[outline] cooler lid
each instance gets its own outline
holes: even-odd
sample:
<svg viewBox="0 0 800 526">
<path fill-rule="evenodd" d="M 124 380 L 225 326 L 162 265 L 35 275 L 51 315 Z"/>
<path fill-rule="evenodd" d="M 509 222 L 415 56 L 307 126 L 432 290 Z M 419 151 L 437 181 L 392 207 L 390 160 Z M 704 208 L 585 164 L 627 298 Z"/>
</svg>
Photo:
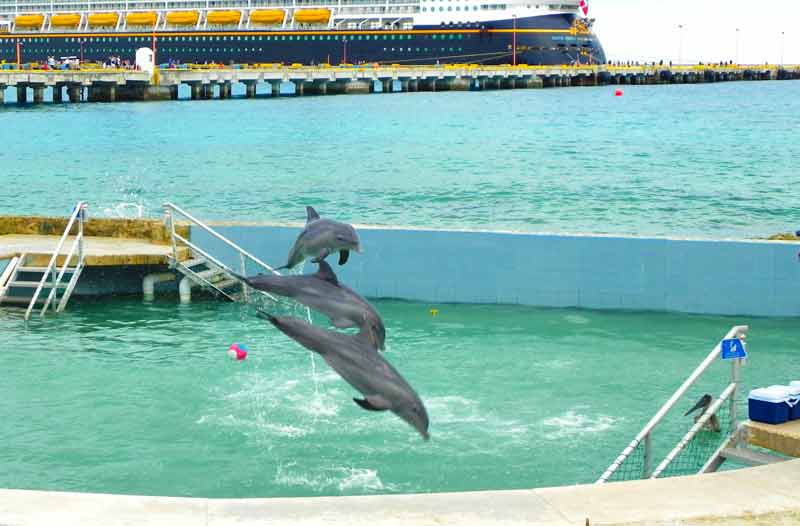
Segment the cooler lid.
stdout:
<svg viewBox="0 0 800 526">
<path fill-rule="evenodd" d="M 773 403 L 786 403 L 790 397 L 790 393 L 788 391 L 788 387 L 784 386 L 771 386 L 773 387 L 756 389 L 752 390 L 749 395 L 748 399 Z"/>
</svg>

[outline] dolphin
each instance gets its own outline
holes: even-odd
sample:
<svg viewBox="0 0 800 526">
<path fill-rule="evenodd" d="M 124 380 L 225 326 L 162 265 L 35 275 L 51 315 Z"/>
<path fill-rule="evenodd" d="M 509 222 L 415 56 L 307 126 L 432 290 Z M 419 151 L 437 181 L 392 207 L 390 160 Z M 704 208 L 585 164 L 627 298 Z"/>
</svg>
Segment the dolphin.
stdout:
<svg viewBox="0 0 800 526">
<path fill-rule="evenodd" d="M 430 438 L 428 431 L 429 423 L 427 412 L 419 396 L 393 366 L 378 353 L 369 334 L 369 327 L 363 327 L 358 334 L 352 335 L 320 328 L 294 317 L 276 317 L 259 310 L 258 315 L 267 320 L 285 334 L 306 348 L 321 355 L 328 365 L 336 371 L 342 378 L 363 395 L 363 399 L 352 399 L 363 409 L 371 411 L 391 411 L 416 429 L 426 441 Z"/>
<path fill-rule="evenodd" d="M 686 412 L 684 416 L 687 416 L 700 409 L 703 409 L 694 419 L 695 422 L 699 421 L 712 404 L 713 400 L 712 396 L 710 394 L 706 394 L 700 398 L 696 405 Z M 717 433 L 721 432 L 721 426 L 718 418 L 716 414 L 713 414 L 704 425 L 703 428 Z"/>
<path fill-rule="evenodd" d="M 307 206 L 307 222 L 305 227 L 298 237 L 290 251 L 286 265 L 278 268 L 277 270 L 293 268 L 306 259 L 312 257 L 314 262 L 321 261 L 334 252 L 339 252 L 339 265 L 343 265 L 349 260 L 349 251 L 354 250 L 361 253 L 360 240 L 355 230 L 351 225 L 328 219 L 322 219 L 313 207 Z"/>
<path fill-rule="evenodd" d="M 254 289 L 294 299 L 304 305 L 325 314 L 337 329 L 360 327 L 365 324 L 371 329 L 368 333 L 373 339 L 373 345 L 381 350 L 385 348 L 385 326 L 378 312 L 358 293 L 340 283 L 329 264 L 321 260 L 316 274 L 297 276 L 263 275 L 251 278 L 235 275 Z"/>
</svg>

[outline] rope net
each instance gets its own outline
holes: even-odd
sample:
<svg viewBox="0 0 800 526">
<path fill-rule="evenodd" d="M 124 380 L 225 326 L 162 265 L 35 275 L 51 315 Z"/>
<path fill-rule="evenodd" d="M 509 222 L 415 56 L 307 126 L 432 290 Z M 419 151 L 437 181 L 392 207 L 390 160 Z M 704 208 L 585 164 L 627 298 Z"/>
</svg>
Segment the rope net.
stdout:
<svg viewBox="0 0 800 526">
<path fill-rule="evenodd" d="M 712 405 L 721 395 L 720 386 L 727 386 L 730 381 L 730 363 L 719 360 L 709 368 L 699 380 L 686 393 L 651 433 L 651 458 L 647 459 L 645 453 L 645 440 L 643 439 L 608 479 L 608 482 L 647 479 L 659 465 L 679 443 L 694 425 L 697 419 L 704 414 L 706 406 L 686 415 L 705 395 L 710 395 Z M 742 399 L 738 390 L 732 395 L 736 400 L 736 416 L 732 415 L 730 398 L 726 399 L 717 410 L 714 416 L 695 435 L 660 474 L 658 478 L 697 474 L 710 458 L 729 437 L 733 427 L 732 418 L 740 419 L 747 414 L 746 402 Z M 654 411 L 659 407 L 655 404 Z"/>
</svg>

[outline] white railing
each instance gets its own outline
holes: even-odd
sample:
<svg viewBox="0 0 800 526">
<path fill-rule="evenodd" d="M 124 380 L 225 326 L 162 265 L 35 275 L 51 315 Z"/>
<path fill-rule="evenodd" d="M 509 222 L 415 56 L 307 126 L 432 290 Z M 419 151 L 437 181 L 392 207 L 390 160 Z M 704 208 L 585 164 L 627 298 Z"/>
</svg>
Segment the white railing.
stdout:
<svg viewBox="0 0 800 526">
<path fill-rule="evenodd" d="M 84 231 L 85 211 L 88 205 L 83 202 L 78 202 L 69 219 L 66 228 L 59 241 L 26 310 L 25 320 L 29 320 L 41 293 L 50 278 L 51 282 L 51 290 L 41 310 L 40 317 L 45 314 L 57 294 L 58 289 L 71 261 L 77 252 L 78 261 L 66 290 L 57 308 L 57 312 L 62 311 L 72 293 L 83 266 L 84 260 Z M 58 268 L 57 261 L 76 221 L 78 225 L 78 233 L 73 241 L 62 267 Z"/>
<path fill-rule="evenodd" d="M 208 233 L 238 253 L 240 265 L 239 275 L 247 276 L 246 265 L 247 259 L 273 275 L 281 275 L 274 268 L 223 236 L 200 220 L 174 204 L 168 202 L 164 204 L 167 225 L 170 232 L 172 244 L 172 258 L 175 263 L 179 263 L 178 250 L 178 243 L 181 243 L 222 269 L 231 272 L 237 272 L 195 244 L 177 233 L 175 226 L 175 214 L 178 214 L 190 222 Z"/>
<path fill-rule="evenodd" d="M 720 357 L 722 345 L 720 341 L 704 360 L 674 393 L 615 460 L 597 481 L 597 485 L 607 482 L 639 446 L 644 442 L 644 466 L 641 478 L 651 478 L 652 472 L 653 453 L 652 448 L 652 437 L 656 428 L 670 411 L 681 399 L 710 366 Z M 730 415 L 731 427 L 730 432 L 734 432 L 736 424 L 736 388 L 739 382 L 740 360 L 736 359 L 731 362 L 732 372 L 732 390 L 728 397 L 730 402 Z M 734 326 L 723 339 L 743 338 L 749 330 L 749 326 Z"/>
</svg>

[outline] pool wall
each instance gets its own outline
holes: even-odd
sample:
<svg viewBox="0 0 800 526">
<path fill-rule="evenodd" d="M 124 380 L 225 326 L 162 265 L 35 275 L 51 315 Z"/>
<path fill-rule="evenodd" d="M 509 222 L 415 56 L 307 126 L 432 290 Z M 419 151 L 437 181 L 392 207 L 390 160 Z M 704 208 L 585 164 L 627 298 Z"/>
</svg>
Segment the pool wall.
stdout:
<svg viewBox="0 0 800 526">
<path fill-rule="evenodd" d="M 498 232 L 398 229 L 358 226 L 365 253 L 352 255 L 346 266 L 340 267 L 329 257 L 341 280 L 367 297 L 402 299 L 434 303 L 492 303 L 552 307 L 662 311 L 723 315 L 800 316 L 800 243 L 771 241 L 708 240 Z M 300 229 L 296 227 L 271 225 L 217 225 L 216 230 L 271 265 L 282 265 Z M 238 270 L 238 256 L 203 230 L 192 228 L 191 239 Z M 311 272 L 315 266 L 309 264 L 305 272 Z"/>
</svg>

